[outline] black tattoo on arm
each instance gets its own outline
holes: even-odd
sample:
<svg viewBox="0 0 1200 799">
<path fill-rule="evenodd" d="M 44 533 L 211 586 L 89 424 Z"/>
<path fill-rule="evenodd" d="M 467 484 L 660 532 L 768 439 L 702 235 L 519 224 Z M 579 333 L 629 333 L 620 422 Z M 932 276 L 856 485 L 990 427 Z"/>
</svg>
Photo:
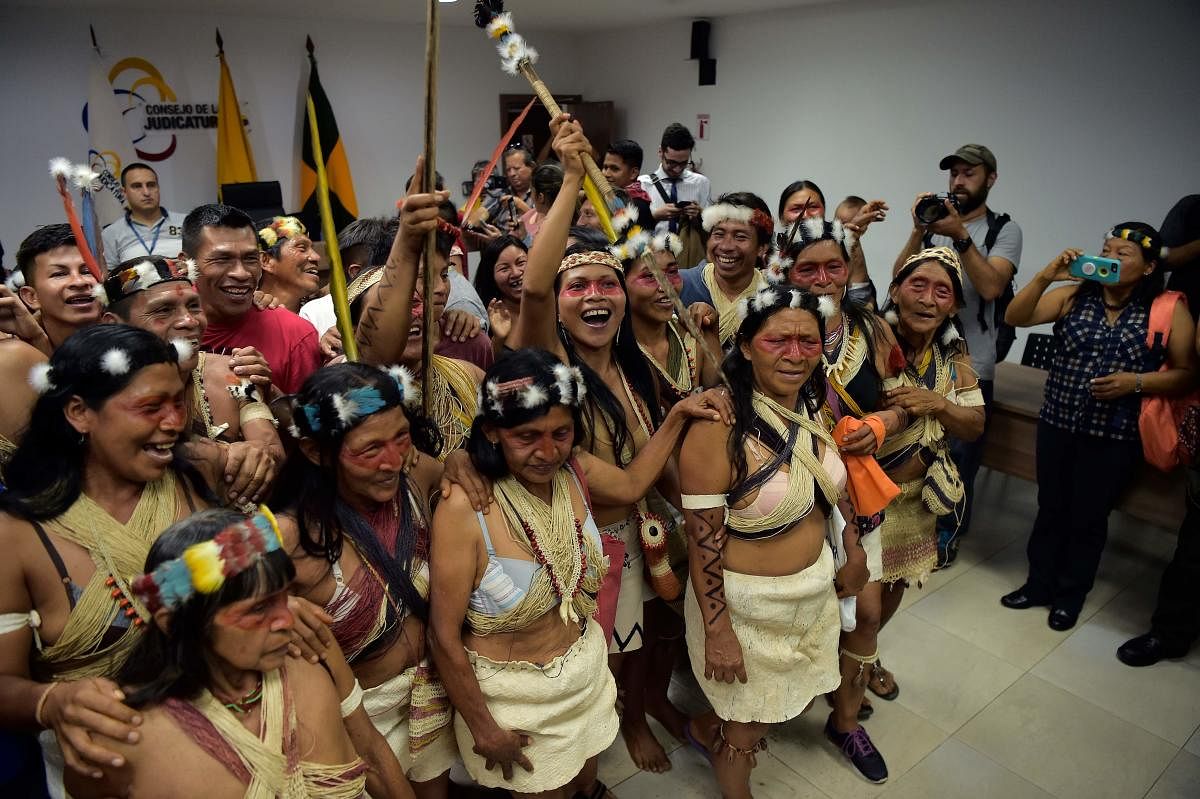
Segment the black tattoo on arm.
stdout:
<svg viewBox="0 0 1200 799">
<path fill-rule="evenodd" d="M 691 522 L 688 529 L 694 544 L 690 567 L 697 598 L 707 626 L 711 627 L 721 621 L 728 608 L 724 593 L 723 572 L 721 560 L 724 538 L 724 508 L 713 508 L 690 512 Z"/>
</svg>

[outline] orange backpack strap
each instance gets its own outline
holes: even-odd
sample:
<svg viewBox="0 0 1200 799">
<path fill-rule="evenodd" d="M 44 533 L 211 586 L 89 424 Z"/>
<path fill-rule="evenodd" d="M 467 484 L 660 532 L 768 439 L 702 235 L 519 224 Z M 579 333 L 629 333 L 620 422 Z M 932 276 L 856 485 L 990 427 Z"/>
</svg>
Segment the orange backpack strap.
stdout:
<svg viewBox="0 0 1200 799">
<path fill-rule="evenodd" d="M 1183 293 L 1175 291 L 1165 291 L 1153 300 L 1150 312 L 1146 343 L 1148 348 L 1154 349 L 1156 345 L 1166 348 L 1169 340 L 1176 304 L 1180 302 L 1186 303 Z"/>
</svg>

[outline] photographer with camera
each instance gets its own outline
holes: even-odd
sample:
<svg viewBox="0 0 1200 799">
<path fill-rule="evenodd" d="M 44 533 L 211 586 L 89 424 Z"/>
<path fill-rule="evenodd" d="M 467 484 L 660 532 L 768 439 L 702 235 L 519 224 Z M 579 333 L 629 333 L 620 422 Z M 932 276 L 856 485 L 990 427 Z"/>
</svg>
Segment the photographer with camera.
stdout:
<svg viewBox="0 0 1200 799">
<path fill-rule="evenodd" d="M 997 160 L 989 148 L 979 144 L 966 144 L 940 160 L 939 169 L 949 172 L 948 193 L 938 195 L 925 193 L 918 196 L 913 207 L 913 229 L 893 268 L 897 274 L 909 257 L 921 249 L 936 246 L 952 247 L 958 252 L 964 271 L 964 305 L 959 314 L 974 369 L 984 397 L 987 416 L 990 421 L 996 362 L 1004 359 L 1012 342 L 1012 328 L 1004 324 L 1004 310 L 1012 296 L 1011 285 L 1019 264 L 1022 246 L 1022 229 L 1006 214 L 996 214 L 987 205 L 988 196 L 997 179 Z M 958 538 L 968 533 L 974 494 L 973 483 L 982 459 L 984 436 L 971 443 L 951 438 L 951 454 L 966 489 L 961 524 L 953 513 L 939 519 L 938 567 L 949 566 L 957 554 Z"/>
</svg>

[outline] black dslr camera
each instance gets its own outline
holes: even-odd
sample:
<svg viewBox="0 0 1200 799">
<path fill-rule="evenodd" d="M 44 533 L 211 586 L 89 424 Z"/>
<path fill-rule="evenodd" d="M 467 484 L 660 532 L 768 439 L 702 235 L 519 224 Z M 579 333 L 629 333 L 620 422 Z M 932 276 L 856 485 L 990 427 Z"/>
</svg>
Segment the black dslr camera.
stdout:
<svg viewBox="0 0 1200 799">
<path fill-rule="evenodd" d="M 922 224 L 929 225 L 942 219 L 949 214 L 944 204 L 947 199 L 956 210 L 961 213 L 961 207 L 955 195 L 947 193 L 941 193 L 930 196 L 924 197 L 918 201 L 915 207 L 915 215 Z"/>
</svg>

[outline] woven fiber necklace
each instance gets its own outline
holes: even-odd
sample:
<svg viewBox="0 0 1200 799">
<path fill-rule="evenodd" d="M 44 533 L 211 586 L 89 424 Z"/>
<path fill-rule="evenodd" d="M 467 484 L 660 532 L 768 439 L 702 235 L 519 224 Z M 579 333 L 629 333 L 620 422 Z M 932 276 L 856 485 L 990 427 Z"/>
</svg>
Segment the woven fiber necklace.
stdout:
<svg viewBox="0 0 1200 799">
<path fill-rule="evenodd" d="M 549 505 L 531 493 L 514 477 L 509 475 L 495 482 L 494 491 L 501 500 L 500 507 L 511 532 L 521 530 L 538 562 L 542 564 L 560 601 L 559 612 L 564 623 L 579 622 L 580 616 L 573 606 L 576 596 L 580 593 L 587 569 L 582 526 L 575 517 L 571 501 L 570 482 L 566 469 L 561 468 L 555 473 L 551 490 L 551 501 Z"/>
</svg>

